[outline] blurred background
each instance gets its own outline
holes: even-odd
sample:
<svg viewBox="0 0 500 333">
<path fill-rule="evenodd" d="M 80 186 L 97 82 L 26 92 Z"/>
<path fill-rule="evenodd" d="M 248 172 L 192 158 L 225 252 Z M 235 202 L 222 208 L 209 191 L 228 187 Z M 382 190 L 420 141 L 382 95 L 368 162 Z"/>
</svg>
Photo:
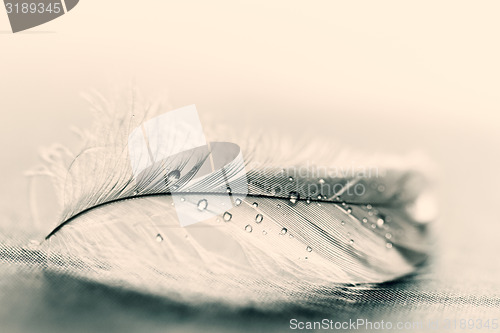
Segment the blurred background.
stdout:
<svg viewBox="0 0 500 333">
<path fill-rule="evenodd" d="M 0 10 L 0 148 L 2 152 L 0 179 L 3 190 L 0 199 L 0 216 L 13 217 L 25 214 L 27 206 L 27 182 L 22 173 L 37 163 L 38 148 L 55 142 L 76 143 L 75 136 L 68 130 L 71 125 L 86 126 L 91 120 L 87 103 L 79 94 L 95 89 L 105 94 L 118 86 L 133 83 L 149 96 L 168 95 L 173 108 L 196 103 L 200 115 L 211 122 L 293 136 L 297 140 L 307 140 L 315 136 L 342 143 L 356 150 L 401 154 L 418 151 L 428 155 L 436 165 L 440 213 L 436 234 L 441 250 L 437 267 L 442 284 L 476 298 L 488 295 L 499 301 L 500 264 L 495 258 L 500 249 L 497 239 L 500 231 L 499 203 L 500 85 L 499 1 L 492 1 L 332 1 L 159 1 L 81 0 L 75 9 L 58 19 L 25 32 L 12 34 L 5 11 Z"/>
</svg>

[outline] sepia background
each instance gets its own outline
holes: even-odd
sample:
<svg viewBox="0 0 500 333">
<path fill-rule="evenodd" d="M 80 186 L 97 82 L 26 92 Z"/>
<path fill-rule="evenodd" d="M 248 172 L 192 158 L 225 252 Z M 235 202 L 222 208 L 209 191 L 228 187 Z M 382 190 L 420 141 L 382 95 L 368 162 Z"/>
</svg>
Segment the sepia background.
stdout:
<svg viewBox="0 0 500 333">
<path fill-rule="evenodd" d="M 0 195 L 0 226 L 14 220 L 29 227 L 30 222 L 24 219 L 28 205 L 27 181 L 23 173 L 38 162 L 38 149 L 58 141 L 76 145 L 76 138 L 69 130 L 70 126 L 84 126 L 90 123 L 87 103 L 80 94 L 95 89 L 105 94 L 117 87 L 132 83 L 151 96 L 167 95 L 173 107 L 196 104 L 201 116 L 212 123 L 222 123 L 238 128 L 252 128 L 291 137 L 298 141 L 319 137 L 362 151 L 401 154 L 417 151 L 427 155 L 434 162 L 440 214 L 435 231 L 440 250 L 435 270 L 440 282 L 428 282 L 428 290 L 449 290 L 449 297 L 462 299 L 462 308 L 436 301 L 436 313 L 443 316 L 452 313 L 474 313 L 475 307 L 498 308 L 500 271 L 498 260 L 500 223 L 499 203 L 500 85 L 499 3 L 495 1 L 289 1 L 154 1 L 82 0 L 75 9 L 58 19 L 25 32 L 12 34 L 5 11 L 0 10 L 0 146 L 2 152 L 0 179 L 3 191 Z M 278 327 L 287 328 L 287 320 L 283 319 Z"/>
</svg>

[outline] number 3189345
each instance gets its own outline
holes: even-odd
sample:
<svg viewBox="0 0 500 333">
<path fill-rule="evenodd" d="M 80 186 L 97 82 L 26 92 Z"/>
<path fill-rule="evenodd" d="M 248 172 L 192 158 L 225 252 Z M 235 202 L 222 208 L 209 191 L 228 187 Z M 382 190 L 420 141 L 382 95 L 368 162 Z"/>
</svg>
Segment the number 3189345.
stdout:
<svg viewBox="0 0 500 333">
<path fill-rule="evenodd" d="M 7 3 L 5 4 L 8 14 L 14 13 L 17 14 L 34 14 L 39 13 L 37 14 L 50 13 L 59 14 L 62 10 L 60 3 L 47 3 L 49 4 L 32 2 L 30 3 Z"/>
</svg>

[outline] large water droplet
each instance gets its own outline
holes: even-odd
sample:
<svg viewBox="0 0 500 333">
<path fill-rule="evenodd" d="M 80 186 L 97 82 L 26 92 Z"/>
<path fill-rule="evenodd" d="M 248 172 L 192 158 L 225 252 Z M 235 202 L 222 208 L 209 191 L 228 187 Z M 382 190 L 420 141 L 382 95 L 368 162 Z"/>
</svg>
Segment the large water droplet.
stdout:
<svg viewBox="0 0 500 333">
<path fill-rule="evenodd" d="M 287 229 L 286 228 L 282 228 L 280 232 L 281 235 L 286 235 L 287 233 Z"/>
<path fill-rule="evenodd" d="M 312 248 L 310 246 L 306 246 L 308 247 L 306 248 L 307 252 L 312 252 Z"/>
<path fill-rule="evenodd" d="M 296 192 L 290 192 L 289 196 L 289 200 L 292 204 L 296 204 L 296 202 L 297 202 L 299 198 L 299 194 Z"/>
<path fill-rule="evenodd" d="M 232 219 L 232 214 L 228 213 L 230 212 L 225 212 L 223 215 L 223 217 L 224 221 L 228 222 L 229 221 Z"/>
<path fill-rule="evenodd" d="M 169 185 L 175 182 L 180 179 L 181 174 L 179 170 L 174 170 L 170 172 L 169 172 L 165 178 L 165 182 L 168 186 Z"/>
<path fill-rule="evenodd" d="M 235 204 L 236 206 L 240 206 L 242 202 L 242 200 L 238 198 L 238 199 L 235 200 Z"/>
<path fill-rule="evenodd" d="M 377 219 L 377 226 L 382 227 L 384 224 L 384 220 L 382 218 L 378 218 L 380 219 Z"/>
<path fill-rule="evenodd" d="M 198 210 L 203 211 L 208 207 L 208 201 L 205 199 L 203 199 L 199 201 L 197 206 Z"/>
<path fill-rule="evenodd" d="M 255 220 L 256 223 L 261 223 L 263 219 L 263 215 L 261 214 L 257 214 Z"/>
<path fill-rule="evenodd" d="M 159 243 L 163 241 L 163 236 L 162 238 L 161 234 L 157 234 L 156 239 L 157 242 Z"/>
<path fill-rule="evenodd" d="M 245 232 L 246 231 L 249 233 L 253 231 L 253 229 L 251 225 L 247 225 L 245 228 Z"/>
</svg>

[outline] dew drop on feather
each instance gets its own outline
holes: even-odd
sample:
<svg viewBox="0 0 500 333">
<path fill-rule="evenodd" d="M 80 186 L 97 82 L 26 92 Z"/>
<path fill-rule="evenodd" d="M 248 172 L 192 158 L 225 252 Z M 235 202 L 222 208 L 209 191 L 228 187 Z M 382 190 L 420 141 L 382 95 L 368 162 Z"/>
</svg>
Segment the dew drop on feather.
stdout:
<svg viewBox="0 0 500 333">
<path fill-rule="evenodd" d="M 232 214 L 228 213 L 230 212 L 225 212 L 223 215 L 223 217 L 224 221 L 228 222 L 229 221 L 232 219 Z"/>
<path fill-rule="evenodd" d="M 208 206 L 208 201 L 205 199 L 203 199 L 199 201 L 197 207 L 199 211 L 204 211 Z"/>
</svg>

